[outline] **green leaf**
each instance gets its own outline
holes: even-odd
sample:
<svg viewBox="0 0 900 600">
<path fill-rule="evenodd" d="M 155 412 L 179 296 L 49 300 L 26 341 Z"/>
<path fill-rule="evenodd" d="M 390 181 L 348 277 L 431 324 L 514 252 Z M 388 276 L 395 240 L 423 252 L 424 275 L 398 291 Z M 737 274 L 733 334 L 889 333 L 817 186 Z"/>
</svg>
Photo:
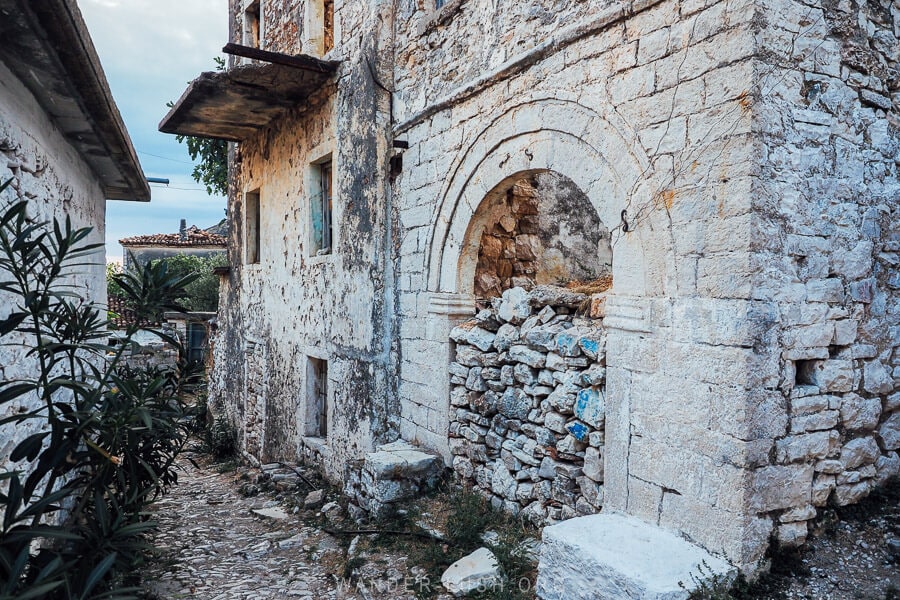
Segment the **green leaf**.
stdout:
<svg viewBox="0 0 900 600">
<path fill-rule="evenodd" d="M 11 462 L 17 462 L 26 457 L 29 461 L 34 461 L 41 449 L 44 441 L 49 434 L 49 431 L 30 435 L 17 445 L 10 455 Z"/>
<path fill-rule="evenodd" d="M 2 404 L 24 395 L 35 390 L 37 386 L 33 383 L 17 383 L 11 382 L 6 384 L 0 391 L 0 404 Z"/>
<path fill-rule="evenodd" d="M 118 553 L 115 552 L 105 557 L 100 563 L 96 565 L 87 578 L 81 597 L 84 600 L 88 598 L 90 593 L 103 578 L 112 567 L 118 558 Z"/>
</svg>

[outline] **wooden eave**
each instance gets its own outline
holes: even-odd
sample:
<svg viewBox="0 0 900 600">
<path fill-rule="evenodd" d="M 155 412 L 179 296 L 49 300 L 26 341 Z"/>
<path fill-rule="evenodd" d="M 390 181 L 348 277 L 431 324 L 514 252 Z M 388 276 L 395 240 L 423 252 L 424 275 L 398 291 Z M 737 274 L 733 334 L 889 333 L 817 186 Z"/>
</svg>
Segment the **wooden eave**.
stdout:
<svg viewBox="0 0 900 600">
<path fill-rule="evenodd" d="M 240 142 L 253 135 L 286 111 L 303 103 L 331 79 L 339 64 L 335 61 L 325 61 L 309 56 L 293 56 L 270 52 L 229 44 L 223 50 L 259 61 L 218 72 L 204 72 L 192 82 L 159 125 L 160 132 Z"/>
<path fill-rule="evenodd" d="M 150 190 L 128 133 L 111 93 L 97 54 L 75 0 L 0 0 L 0 60 L 31 93 L 40 107 L 95 174 L 107 199 L 150 201 Z"/>
</svg>

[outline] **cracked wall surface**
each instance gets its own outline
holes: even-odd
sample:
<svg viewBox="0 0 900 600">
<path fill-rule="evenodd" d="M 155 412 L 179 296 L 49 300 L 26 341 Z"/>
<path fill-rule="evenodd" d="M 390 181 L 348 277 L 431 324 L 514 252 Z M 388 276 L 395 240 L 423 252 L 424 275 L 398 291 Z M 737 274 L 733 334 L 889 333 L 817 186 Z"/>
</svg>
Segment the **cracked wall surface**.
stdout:
<svg viewBox="0 0 900 600">
<path fill-rule="evenodd" d="M 222 288 L 219 335 L 215 345 L 211 398 L 222 405 L 238 427 L 245 452 L 264 462 L 302 457 L 319 462 L 331 478 L 340 479 L 345 461 L 357 457 L 395 432 L 389 379 L 391 342 L 385 319 L 386 208 L 384 194 L 387 101 L 377 93 L 370 68 L 379 63 L 379 6 L 352 3 L 336 6 L 335 19 L 353 31 L 329 57 L 343 61 L 337 83 L 328 84 L 303 106 L 289 112 L 254 137 L 231 149 L 229 210 L 232 220 L 229 248 L 232 269 Z M 334 242 L 330 254 L 312 253 L 311 195 L 318 193 L 313 169 L 326 156 L 334 164 Z M 295 54 L 303 48 L 305 40 L 296 36 L 306 8 L 303 2 L 263 2 L 265 50 Z M 327 441 L 308 435 L 308 358 L 328 361 Z M 256 264 L 245 257 L 248 215 L 244 201 L 246 192 L 259 192 L 260 257 Z M 241 31 L 242 3 L 232 2 L 232 36 Z M 364 25 L 348 27 L 358 20 Z"/>
<path fill-rule="evenodd" d="M 0 61 L 0 182 L 13 181 L 0 196 L 0 207 L 19 201 L 29 201 L 28 215 L 37 221 L 71 218 L 74 227 L 91 227 L 92 231 L 84 243 L 104 243 L 106 201 L 98 180 L 89 167 L 40 108 L 37 100 Z M 12 333 L 3 337 L 3 344 L 0 348 L 0 381 L 37 377 L 38 368 L 35 357 L 26 356 L 34 343 L 32 338 L 23 334 Z M 81 298 L 101 306 L 106 304 L 105 262 L 101 251 L 93 259 L 92 264 L 82 266 L 66 280 Z M 17 443 L 37 431 L 38 419 L 16 425 L 15 433 L 0 440 L 0 466 L 5 467 L 10 453 Z M 0 418 L 34 409 L 37 398 L 23 397 L 2 406 Z M 5 307 L 21 301 L 4 292 L 0 292 L 0 301 Z M 5 318 L 9 311 L 0 311 L 0 318 Z"/>
</svg>

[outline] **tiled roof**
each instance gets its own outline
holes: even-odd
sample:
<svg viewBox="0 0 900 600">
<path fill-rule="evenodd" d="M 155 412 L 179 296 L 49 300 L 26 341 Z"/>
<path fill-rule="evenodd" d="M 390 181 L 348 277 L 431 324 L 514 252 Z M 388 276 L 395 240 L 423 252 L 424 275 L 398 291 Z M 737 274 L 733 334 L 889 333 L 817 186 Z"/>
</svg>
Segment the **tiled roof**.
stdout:
<svg viewBox="0 0 900 600">
<path fill-rule="evenodd" d="M 185 230 L 184 234 L 178 233 L 145 235 L 129 237 L 118 241 L 122 246 L 143 246 L 150 245 L 155 246 L 178 247 L 203 246 L 219 246 L 224 247 L 228 244 L 225 236 L 213 233 L 191 226 Z"/>
</svg>

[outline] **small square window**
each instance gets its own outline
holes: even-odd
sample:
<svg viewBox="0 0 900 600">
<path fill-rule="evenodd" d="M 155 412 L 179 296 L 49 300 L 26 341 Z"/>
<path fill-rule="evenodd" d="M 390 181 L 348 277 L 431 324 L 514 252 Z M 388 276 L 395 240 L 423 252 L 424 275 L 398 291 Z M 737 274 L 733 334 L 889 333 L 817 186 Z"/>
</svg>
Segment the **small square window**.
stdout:
<svg viewBox="0 0 900 600">
<path fill-rule="evenodd" d="M 312 187 L 310 198 L 311 243 L 311 255 L 316 256 L 331 254 L 333 249 L 333 174 L 332 163 L 330 157 L 312 165 L 313 175 L 311 179 Z"/>
<path fill-rule="evenodd" d="M 309 437 L 327 438 L 328 380 L 328 361 L 311 357 L 308 357 L 306 376 L 306 406 L 305 435 Z"/>
<path fill-rule="evenodd" d="M 245 194 L 245 237 L 244 241 L 245 251 L 245 264 L 252 264 L 259 263 L 261 251 L 260 244 L 261 237 L 260 202 L 260 195 L 259 190 Z"/>
<path fill-rule="evenodd" d="M 446 3 L 446 0 L 435 0 L 435 9 L 439 9 L 443 7 Z"/>
</svg>

